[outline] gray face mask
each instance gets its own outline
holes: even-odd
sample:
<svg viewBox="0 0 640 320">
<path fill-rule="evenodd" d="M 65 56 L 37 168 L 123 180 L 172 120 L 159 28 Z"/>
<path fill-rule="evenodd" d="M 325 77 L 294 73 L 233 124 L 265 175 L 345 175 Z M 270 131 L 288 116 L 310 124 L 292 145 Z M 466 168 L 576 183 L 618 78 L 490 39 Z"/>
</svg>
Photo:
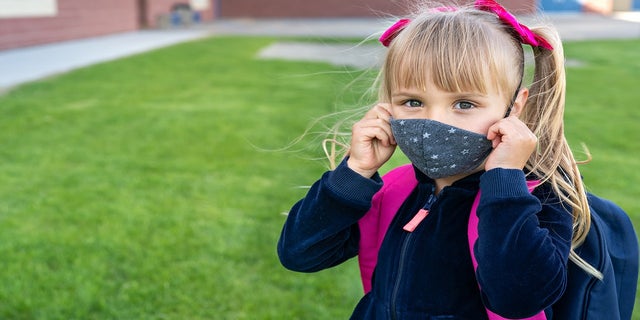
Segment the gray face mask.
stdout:
<svg viewBox="0 0 640 320">
<path fill-rule="evenodd" d="M 492 142 L 487 140 L 486 136 L 448 125 L 433 120 L 423 119 L 391 119 L 390 123 L 392 131 L 398 146 L 414 165 L 427 176 L 433 179 L 437 179 L 471 172 L 480 166 L 492 150 Z"/>
</svg>

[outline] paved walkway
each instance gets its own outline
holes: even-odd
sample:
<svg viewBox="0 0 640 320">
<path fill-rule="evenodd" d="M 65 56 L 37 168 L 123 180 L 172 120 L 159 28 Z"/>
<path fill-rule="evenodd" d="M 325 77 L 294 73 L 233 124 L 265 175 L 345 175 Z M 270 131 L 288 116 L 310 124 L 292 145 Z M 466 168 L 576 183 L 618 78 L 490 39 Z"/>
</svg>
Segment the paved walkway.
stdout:
<svg viewBox="0 0 640 320">
<path fill-rule="evenodd" d="M 391 22 L 378 19 L 300 19 L 265 20 L 240 19 L 242 20 L 223 20 L 186 29 L 160 30 L 146 30 L 31 47 L 0 51 L 0 91 L 28 82 L 68 71 L 77 68 L 159 48 L 182 42 L 210 36 L 225 35 L 300 36 L 310 38 L 347 37 L 364 39 L 382 31 Z M 640 38 L 640 12 L 633 12 L 610 17 L 596 15 L 574 14 L 548 16 L 552 24 L 556 26 L 564 40 L 604 39 L 613 38 Z M 327 49 L 325 45 L 325 49 L 307 49 L 306 54 L 316 57 L 342 56 L 344 60 L 350 56 L 343 53 L 349 51 L 352 59 L 367 54 L 347 48 L 334 47 Z M 282 54 L 298 53 L 298 59 L 304 50 L 288 47 L 275 49 Z M 530 23 L 532 19 L 524 16 L 523 21 Z M 334 50 L 329 53 L 320 50 Z"/>
<path fill-rule="evenodd" d="M 147 51 L 182 42 L 204 37 L 210 34 L 204 30 L 154 30 L 123 33 L 105 36 L 16 49 L 0 51 L 0 91 L 27 82 L 66 72 L 74 69 Z"/>
</svg>

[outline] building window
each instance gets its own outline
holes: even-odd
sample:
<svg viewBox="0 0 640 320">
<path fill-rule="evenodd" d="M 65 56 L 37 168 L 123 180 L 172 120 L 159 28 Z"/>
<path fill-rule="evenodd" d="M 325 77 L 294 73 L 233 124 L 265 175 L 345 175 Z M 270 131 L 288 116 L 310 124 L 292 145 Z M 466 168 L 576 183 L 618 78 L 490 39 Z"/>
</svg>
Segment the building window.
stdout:
<svg viewBox="0 0 640 320">
<path fill-rule="evenodd" d="M 49 17 L 57 15 L 57 0 L 0 0 L 0 18 L 14 18 L 37 17 Z"/>
</svg>

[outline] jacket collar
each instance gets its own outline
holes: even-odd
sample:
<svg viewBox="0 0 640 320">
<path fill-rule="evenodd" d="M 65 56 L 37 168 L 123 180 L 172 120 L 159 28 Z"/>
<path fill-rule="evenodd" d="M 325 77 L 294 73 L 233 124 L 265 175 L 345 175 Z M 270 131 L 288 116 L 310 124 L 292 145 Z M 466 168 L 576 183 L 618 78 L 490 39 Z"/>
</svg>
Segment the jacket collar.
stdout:
<svg viewBox="0 0 640 320">
<path fill-rule="evenodd" d="M 481 169 L 481 171 L 474 173 L 456 181 L 450 186 L 452 187 L 465 189 L 471 191 L 478 191 L 479 187 L 480 178 L 485 171 Z M 426 184 L 431 186 L 435 185 L 434 179 L 430 178 L 420 171 L 417 167 L 413 166 L 416 178 L 419 184 Z"/>
</svg>

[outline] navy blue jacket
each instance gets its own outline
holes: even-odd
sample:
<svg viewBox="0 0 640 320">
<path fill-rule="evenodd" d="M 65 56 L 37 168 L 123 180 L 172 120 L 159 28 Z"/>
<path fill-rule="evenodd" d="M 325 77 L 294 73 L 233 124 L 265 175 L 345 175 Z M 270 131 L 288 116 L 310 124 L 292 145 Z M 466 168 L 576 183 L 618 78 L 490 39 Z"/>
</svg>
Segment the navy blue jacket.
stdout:
<svg viewBox="0 0 640 320">
<path fill-rule="evenodd" d="M 527 190 L 525 176 L 522 170 L 494 169 L 466 177 L 445 188 L 436 197 L 433 181 L 416 170 L 418 185 L 399 210 L 390 226 L 380 249 L 371 292 L 364 296 L 354 310 L 352 319 L 486 319 L 485 307 L 507 318 L 523 318 L 545 309 L 548 319 L 552 318 L 551 305 L 561 297 L 567 285 L 567 265 L 572 233 L 572 217 L 547 185 L 539 186 L 531 195 Z M 379 174 L 368 180 L 350 170 L 343 161 L 336 170 L 327 172 L 311 188 L 307 195 L 292 207 L 283 229 L 278 245 L 278 253 L 282 264 L 289 269 L 302 272 L 314 272 L 337 265 L 357 255 L 358 251 L 359 231 L 357 222 L 370 208 L 372 196 L 383 186 Z M 479 187 L 483 191 L 478 209 L 479 223 L 478 228 L 479 238 L 474 249 L 479 266 L 475 275 L 469 253 L 467 235 L 467 225 L 471 207 Z M 430 207 L 430 213 L 411 234 L 402 229 L 424 205 Z"/>
</svg>

